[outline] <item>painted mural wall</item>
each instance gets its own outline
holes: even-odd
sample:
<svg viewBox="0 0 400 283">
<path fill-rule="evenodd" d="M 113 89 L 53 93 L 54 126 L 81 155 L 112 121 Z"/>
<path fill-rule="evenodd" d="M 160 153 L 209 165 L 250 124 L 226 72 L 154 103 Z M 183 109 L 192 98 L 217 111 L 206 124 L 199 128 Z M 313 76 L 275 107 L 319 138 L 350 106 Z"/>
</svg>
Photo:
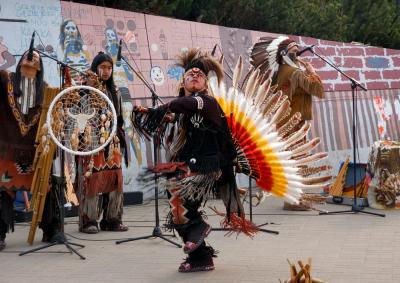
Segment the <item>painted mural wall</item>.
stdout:
<svg viewBox="0 0 400 283">
<path fill-rule="evenodd" d="M 114 65 L 114 77 L 122 93 L 126 119 L 134 104 L 151 105 L 150 93 L 138 76 L 142 76 L 165 102 L 175 96 L 178 83 L 183 73 L 182 69 L 174 65 L 177 54 L 191 47 L 200 47 L 210 52 L 216 44 L 216 56 L 225 55 L 225 70 L 230 74 L 239 55 L 244 56 L 246 68 L 249 65 L 247 51 L 261 36 L 279 36 L 275 34 L 217 26 L 112 9 L 63 1 L 49 0 L 20 0 L 12 1 L 0 0 L 0 55 L 0 69 L 13 70 L 19 57 L 13 57 L 28 49 L 32 31 L 36 31 L 35 47 L 73 66 L 81 71 L 87 70 L 94 56 L 100 51 L 110 54 L 116 60 L 119 40 L 123 40 L 122 54 L 126 61 Z M 317 44 L 315 51 L 326 57 L 368 88 L 368 92 L 357 91 L 358 145 L 360 149 L 359 159 L 366 162 L 369 148 L 374 141 L 384 138 L 399 140 L 400 98 L 400 50 L 395 50 L 302 37 L 293 36 L 302 46 Z M 313 107 L 314 117 L 312 135 L 321 137 L 322 141 L 320 148 L 329 152 L 332 165 L 336 168 L 338 163 L 351 153 L 352 143 L 351 133 L 352 113 L 352 100 L 349 82 L 317 57 L 305 56 L 305 59 L 311 61 L 323 79 L 327 97 L 323 100 L 315 99 Z M 134 135 L 130 141 L 132 150 L 131 161 L 133 169 L 125 170 L 126 189 L 130 190 L 136 186 L 136 172 L 144 166 L 151 165 L 152 153 L 151 143 L 140 141 Z M 59 74 L 56 63 L 44 58 L 45 66 L 45 75 L 47 82 L 54 86 L 59 85 Z M 71 72 L 75 83 L 79 84 L 82 80 L 78 73 Z M 128 118 L 126 120 L 127 131 L 132 132 Z M 129 69 L 127 62 L 134 68 L 136 73 Z"/>
<path fill-rule="evenodd" d="M 59 1 L 49 0 L 25 1 L 12 1 L 0 0 L 0 37 L 0 70 L 14 70 L 21 54 L 28 49 L 33 31 L 37 31 L 35 47 L 50 56 L 58 57 L 57 53 L 59 30 L 62 20 L 60 16 L 61 12 L 61 5 Z M 58 85 L 59 80 L 58 75 L 57 66 L 51 59 L 44 59 L 43 61 L 45 72 L 45 80 L 52 85 Z"/>
</svg>

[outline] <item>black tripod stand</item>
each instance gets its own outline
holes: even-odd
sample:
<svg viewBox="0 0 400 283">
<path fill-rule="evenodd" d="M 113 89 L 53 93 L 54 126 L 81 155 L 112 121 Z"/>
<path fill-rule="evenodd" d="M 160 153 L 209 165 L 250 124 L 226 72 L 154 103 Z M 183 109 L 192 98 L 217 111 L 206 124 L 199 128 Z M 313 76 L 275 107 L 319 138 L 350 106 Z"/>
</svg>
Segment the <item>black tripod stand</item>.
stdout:
<svg viewBox="0 0 400 283">
<path fill-rule="evenodd" d="M 354 213 L 352 214 L 361 213 L 384 217 L 386 216 L 383 214 L 365 211 L 363 211 L 364 207 L 358 205 L 357 201 L 356 182 L 357 184 L 356 177 L 356 155 L 357 151 L 356 134 L 357 104 L 356 91 L 357 87 L 361 88 L 362 90 L 367 91 L 368 90 L 357 81 L 353 78 L 348 75 L 341 70 L 335 65 L 317 53 L 310 47 L 308 50 L 325 62 L 349 80 L 351 84 L 352 96 L 352 110 L 353 114 L 352 125 L 352 136 L 353 154 L 354 172 L 353 187 L 354 189 L 353 202 L 352 206 L 350 210 L 335 211 L 331 212 L 327 211 L 322 211 L 318 213 L 321 215 L 337 214 L 346 213 Z"/>
<path fill-rule="evenodd" d="M 159 214 L 158 195 L 159 194 L 158 185 L 157 174 L 155 174 L 155 214 L 155 226 L 153 230 L 152 234 L 145 236 L 140 237 L 132 238 L 116 241 L 116 244 L 144 239 L 153 238 L 160 238 L 180 248 L 183 246 L 165 237 L 168 235 L 163 235 L 160 226 Z M 161 100 L 145 79 L 143 79 L 141 75 L 139 75 L 133 67 L 123 58 L 122 58 L 129 67 L 142 81 L 150 91 L 152 95 L 151 97 L 152 103 L 153 108 L 155 108 L 158 100 L 162 102 Z M 153 137 L 153 153 L 154 157 L 153 160 L 155 166 L 158 162 L 158 146 L 157 142 L 156 137 Z"/>
<path fill-rule="evenodd" d="M 252 189 L 252 179 L 250 176 L 249 178 L 248 194 L 249 198 L 249 218 L 252 223 L 253 221 L 253 205 L 252 200 L 253 196 Z M 258 228 L 258 231 L 274 234 L 279 234 L 279 232 L 277 231 L 260 228 Z M 231 229 L 227 228 L 212 228 L 212 231 L 231 231 Z M 263 224 L 257 225 L 257 227 L 261 227 L 266 225 L 269 223 L 265 223 Z"/>
<path fill-rule="evenodd" d="M 61 172 L 60 177 L 52 176 L 52 189 L 56 191 L 57 209 L 59 210 L 58 215 L 58 219 L 60 227 L 60 231 L 56 234 L 55 234 L 51 240 L 51 242 L 43 246 L 26 251 L 19 254 L 20 256 L 38 251 L 57 245 L 65 245 L 70 252 L 70 253 L 74 253 L 79 256 L 82 260 L 87 259 L 77 251 L 71 246 L 77 246 L 83 248 L 84 245 L 69 242 L 65 235 L 64 230 L 64 216 L 65 218 L 64 205 L 65 199 L 64 195 L 65 189 L 64 160 L 64 152 L 59 150 L 61 155 L 60 160 L 61 168 Z"/>
</svg>

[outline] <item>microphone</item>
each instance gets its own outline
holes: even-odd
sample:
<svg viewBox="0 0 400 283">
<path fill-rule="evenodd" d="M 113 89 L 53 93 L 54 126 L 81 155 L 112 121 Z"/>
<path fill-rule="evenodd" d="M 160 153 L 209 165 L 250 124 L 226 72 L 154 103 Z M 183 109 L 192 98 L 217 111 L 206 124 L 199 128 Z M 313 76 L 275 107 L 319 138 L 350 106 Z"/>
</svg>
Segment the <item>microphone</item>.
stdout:
<svg viewBox="0 0 400 283">
<path fill-rule="evenodd" d="M 312 51 L 312 50 L 315 45 L 311 45 L 311 46 L 306 47 L 296 53 L 297 56 L 300 56 L 304 53 L 308 51 Z"/>
<path fill-rule="evenodd" d="M 32 61 L 33 59 L 34 42 L 35 35 L 35 31 L 33 31 L 30 43 L 29 51 L 28 53 L 27 60 Z"/>
<path fill-rule="evenodd" d="M 120 39 L 119 44 L 117 56 L 116 62 L 116 66 L 118 66 L 118 68 L 121 64 L 121 55 L 122 43 L 122 39 Z"/>
<path fill-rule="evenodd" d="M 218 45 L 219 44 L 215 44 L 212 50 L 211 55 L 213 57 L 215 55 L 216 49 Z"/>
</svg>

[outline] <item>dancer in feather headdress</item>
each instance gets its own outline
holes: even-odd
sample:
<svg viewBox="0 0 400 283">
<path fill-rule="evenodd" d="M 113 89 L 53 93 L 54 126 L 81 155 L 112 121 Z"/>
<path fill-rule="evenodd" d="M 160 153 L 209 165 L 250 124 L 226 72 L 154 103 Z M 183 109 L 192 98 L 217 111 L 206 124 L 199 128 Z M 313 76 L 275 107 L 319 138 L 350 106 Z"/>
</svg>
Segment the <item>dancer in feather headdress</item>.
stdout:
<svg viewBox="0 0 400 283">
<path fill-rule="evenodd" d="M 178 98 L 156 109 L 145 109 L 145 114 L 136 112 L 133 123 L 142 133 L 147 134 L 157 131 L 162 135 L 163 124 L 167 117 L 172 117 L 167 113 L 174 113 L 173 122 L 177 122 L 179 130 L 169 145 L 169 149 L 172 163 L 159 165 L 153 169 L 158 172 L 172 172 L 169 184 L 167 188 L 169 194 L 171 207 L 170 224 L 177 231 L 184 241 L 184 251 L 188 256 L 185 262 L 180 265 L 179 272 L 205 271 L 214 269 L 213 259 L 214 251 L 210 246 L 206 246 L 204 240 L 211 231 L 210 225 L 205 222 L 199 209 L 212 190 L 216 188 L 222 197 L 227 208 L 226 224 L 250 234 L 257 228 L 244 219 L 244 214 L 237 190 L 234 173 L 234 161 L 236 157 L 236 153 L 226 119 L 218 103 L 208 92 L 207 75 L 210 71 L 216 72 L 217 80 L 221 82 L 223 75 L 222 66 L 210 56 L 195 49 L 191 49 L 180 57 L 179 63 L 185 70 Z M 144 110 L 140 106 L 137 110 Z"/>
<path fill-rule="evenodd" d="M 322 81 L 311 64 L 300 59 L 297 56 L 299 49 L 297 42 L 285 36 L 281 36 L 275 39 L 267 38 L 261 38 L 259 42 L 254 45 L 251 51 L 251 58 L 250 62 L 255 68 L 260 69 L 260 73 L 266 77 L 272 79 L 272 84 L 277 86 L 277 90 L 281 90 L 289 98 L 291 110 L 290 115 L 288 115 L 288 119 L 298 112 L 300 113 L 302 122 L 298 124 L 301 126 L 306 121 L 312 120 L 312 96 L 320 98 L 324 98 L 324 93 Z"/>
<path fill-rule="evenodd" d="M 243 208 L 240 202 L 234 174 L 234 166 L 246 174 L 255 178 L 262 189 L 296 203 L 300 197 L 302 188 L 319 186 L 325 180 L 307 179 L 299 175 L 298 166 L 325 158 L 326 154 L 316 154 L 297 159 L 291 158 L 306 154 L 317 145 L 320 140 L 313 140 L 297 149 L 287 150 L 294 144 L 305 136 L 310 127 L 305 127 L 291 135 L 293 121 L 284 126 L 281 133 L 276 131 L 276 123 L 281 121 L 289 110 L 289 103 L 282 93 L 273 93 L 269 86 L 269 81 L 262 84 L 258 71 L 251 74 L 243 94 L 237 86 L 241 75 L 242 64 L 240 59 L 234 75 L 234 85 L 227 92 L 222 81 L 222 69 L 218 62 L 208 55 L 196 49 L 192 49 L 181 56 L 180 64 L 185 70 L 179 96 L 167 104 L 154 109 L 137 108 L 133 120 L 136 127 L 144 136 L 155 132 L 162 137 L 166 121 L 178 122 L 180 130 L 172 140 L 169 147 L 173 163 L 156 165 L 153 171 L 167 173 L 173 176 L 168 186 L 170 197 L 172 227 L 176 229 L 185 243 L 183 251 L 189 255 L 179 268 L 181 272 L 201 271 L 214 269 L 212 258 L 213 250 L 205 245 L 204 239 L 212 229 L 203 219 L 198 209 L 213 188 L 221 195 L 226 208 L 226 214 L 222 225 L 235 231 L 241 231 L 252 237 L 257 230 L 256 226 L 244 218 Z"/>
</svg>

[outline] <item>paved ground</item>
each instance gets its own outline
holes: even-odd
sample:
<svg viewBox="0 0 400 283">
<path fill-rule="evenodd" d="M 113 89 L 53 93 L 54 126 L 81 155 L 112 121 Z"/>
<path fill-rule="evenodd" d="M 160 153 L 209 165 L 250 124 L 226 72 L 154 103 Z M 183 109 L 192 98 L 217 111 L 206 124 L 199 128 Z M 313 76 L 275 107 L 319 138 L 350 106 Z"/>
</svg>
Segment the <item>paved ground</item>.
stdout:
<svg viewBox="0 0 400 283">
<path fill-rule="evenodd" d="M 143 240 L 116 245 L 113 239 L 143 236 L 152 232 L 154 209 L 152 203 L 146 205 L 127 207 L 125 211 L 125 223 L 130 226 L 130 231 L 123 233 L 104 232 L 91 236 L 77 232 L 76 219 L 67 218 L 66 230 L 75 242 L 87 245 L 79 251 L 88 259 L 81 260 L 75 255 L 65 253 L 66 247 L 59 245 L 40 253 L 30 254 L 21 257 L 17 254 L 30 248 L 26 243 L 29 227 L 25 225 L 18 225 L 14 234 L 9 235 L 7 249 L 0 253 L 1 282 L 186 282 L 275 282 L 284 281 L 289 276 L 289 266 L 286 259 L 297 260 L 313 257 L 313 275 L 332 283 L 347 282 L 400 282 L 400 234 L 399 211 L 385 211 L 385 218 L 361 214 L 318 216 L 318 212 L 288 212 L 282 210 L 282 201 L 270 198 L 260 206 L 254 209 L 254 221 L 259 224 L 269 222 L 265 228 L 280 231 L 279 235 L 259 233 L 253 240 L 242 235 L 226 237 L 223 232 L 212 232 L 209 237 L 209 242 L 221 252 L 215 261 L 216 271 L 188 274 L 179 274 L 176 269 L 184 256 L 181 250 L 160 239 Z M 161 220 L 166 215 L 168 208 L 166 201 L 162 199 L 160 208 Z M 348 208 L 343 206 L 324 205 L 316 207 L 333 211 Z M 210 215 L 208 220 L 213 226 L 218 227 L 219 217 Z M 40 246 L 41 232 L 38 232 L 35 247 Z M 209 205 L 215 205 L 222 209 L 220 201 L 210 201 Z"/>
</svg>

